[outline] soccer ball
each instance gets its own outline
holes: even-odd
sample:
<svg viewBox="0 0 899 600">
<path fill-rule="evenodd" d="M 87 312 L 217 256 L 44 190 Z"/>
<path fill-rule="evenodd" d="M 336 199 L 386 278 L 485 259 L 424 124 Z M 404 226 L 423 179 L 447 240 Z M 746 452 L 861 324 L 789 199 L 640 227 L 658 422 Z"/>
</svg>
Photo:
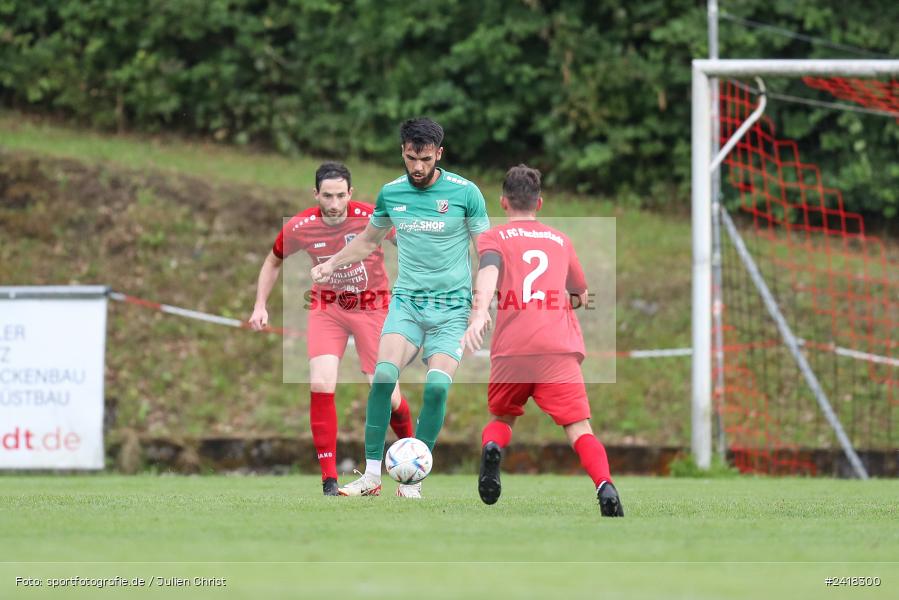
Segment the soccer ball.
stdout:
<svg viewBox="0 0 899 600">
<path fill-rule="evenodd" d="M 403 438 L 393 443 L 387 451 L 385 463 L 387 472 L 393 479 L 402 484 L 414 484 L 424 479 L 429 473 L 432 467 L 432 454 L 425 443 L 415 438 Z"/>
</svg>

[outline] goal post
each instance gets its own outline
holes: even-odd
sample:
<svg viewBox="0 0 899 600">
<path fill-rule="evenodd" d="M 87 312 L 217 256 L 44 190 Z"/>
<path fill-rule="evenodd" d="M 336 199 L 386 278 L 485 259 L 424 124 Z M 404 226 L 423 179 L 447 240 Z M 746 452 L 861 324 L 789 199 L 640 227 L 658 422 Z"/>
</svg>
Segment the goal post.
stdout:
<svg viewBox="0 0 899 600">
<path fill-rule="evenodd" d="M 712 449 L 713 383 L 713 359 L 716 349 L 714 338 L 713 315 L 722 310 L 721 299 L 713 297 L 713 266 L 722 259 L 713 246 L 714 232 L 713 227 L 719 214 L 723 216 L 735 247 L 740 243 L 732 236 L 739 235 L 725 212 L 719 208 L 719 199 L 713 197 L 713 175 L 729 150 L 753 125 L 752 119 L 760 117 L 764 108 L 764 95 L 757 109 L 728 140 L 722 134 L 720 142 L 723 148 L 717 160 L 718 149 L 713 139 L 720 126 L 714 116 L 712 78 L 809 77 L 894 78 L 899 75 L 899 60 L 735 60 L 699 59 L 692 62 L 691 170 L 692 230 L 692 414 L 691 447 L 698 468 L 707 469 L 711 466 Z M 788 348 L 806 384 L 814 394 L 820 409 L 833 430 L 856 476 L 863 478 L 868 477 L 865 469 L 851 445 L 812 369 L 805 360 L 800 346 L 803 341 L 792 332 L 760 274 L 753 278 L 757 294 L 764 299 L 771 320 L 776 324 L 782 343 Z M 752 276 L 751 257 L 744 247 L 740 258 Z"/>
</svg>

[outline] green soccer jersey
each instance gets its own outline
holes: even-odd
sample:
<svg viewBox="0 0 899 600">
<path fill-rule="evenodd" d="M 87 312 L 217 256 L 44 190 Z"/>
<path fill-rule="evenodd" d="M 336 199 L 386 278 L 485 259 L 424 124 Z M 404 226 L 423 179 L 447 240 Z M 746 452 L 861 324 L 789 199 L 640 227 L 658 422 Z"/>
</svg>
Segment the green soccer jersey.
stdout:
<svg viewBox="0 0 899 600">
<path fill-rule="evenodd" d="M 377 198 L 375 210 L 370 219 L 373 226 L 381 228 L 395 226 L 397 231 L 398 258 L 399 270 L 393 293 L 398 296 L 453 297 L 463 296 L 471 298 L 471 265 L 469 253 L 470 234 L 482 233 L 490 227 L 483 196 L 476 185 L 460 176 L 441 169 L 439 179 L 428 188 L 420 189 L 413 186 L 404 175 L 384 185 Z"/>
</svg>

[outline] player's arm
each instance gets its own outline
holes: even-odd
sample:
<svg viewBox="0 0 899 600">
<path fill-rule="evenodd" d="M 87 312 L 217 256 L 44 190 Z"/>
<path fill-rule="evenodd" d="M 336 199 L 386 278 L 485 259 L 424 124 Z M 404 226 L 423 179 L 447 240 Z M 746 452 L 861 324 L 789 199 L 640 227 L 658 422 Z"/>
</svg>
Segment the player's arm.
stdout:
<svg viewBox="0 0 899 600">
<path fill-rule="evenodd" d="M 487 231 L 491 225 L 487 214 L 485 201 L 483 196 L 478 188 L 472 184 L 468 189 L 468 194 L 466 200 L 466 222 L 469 234 L 477 250 L 479 247 L 478 242 L 480 235 Z"/>
<path fill-rule="evenodd" d="M 334 271 L 344 265 L 360 261 L 364 259 L 377 249 L 389 231 L 389 227 L 379 227 L 369 222 L 365 229 L 341 250 L 326 261 L 313 267 L 311 274 L 314 283 L 327 283 Z"/>
<path fill-rule="evenodd" d="M 488 243 L 484 250 L 480 250 L 479 242 L 481 235 L 489 229 L 490 223 L 486 210 L 486 204 L 483 196 L 478 188 L 472 184 L 468 189 L 468 194 L 466 200 L 466 224 L 476 253 L 480 253 L 482 261 L 484 252 L 489 250 L 499 256 L 495 251 L 492 241 Z M 481 288 L 476 281 L 476 291 Z M 487 302 L 492 297 L 493 291 L 491 291 Z"/>
<path fill-rule="evenodd" d="M 472 310 L 468 327 L 463 337 L 463 346 L 473 352 L 480 349 L 483 343 L 483 337 L 491 323 L 489 308 L 492 299 L 496 291 L 502 259 L 498 252 L 489 250 L 480 255 L 479 271 L 476 279 Z"/>
<path fill-rule="evenodd" d="M 571 297 L 572 307 L 577 308 L 586 307 L 588 300 L 588 292 L 586 279 L 583 270 L 573 246 L 568 245 L 570 249 L 569 256 L 569 263 L 568 272 L 566 280 L 566 289 Z"/>
<path fill-rule="evenodd" d="M 263 263 L 257 281 L 257 287 L 256 300 L 253 312 L 249 320 L 250 327 L 254 330 L 262 330 L 268 326 L 268 315 L 266 307 L 269 296 L 279 276 L 283 260 L 270 251 Z"/>
</svg>

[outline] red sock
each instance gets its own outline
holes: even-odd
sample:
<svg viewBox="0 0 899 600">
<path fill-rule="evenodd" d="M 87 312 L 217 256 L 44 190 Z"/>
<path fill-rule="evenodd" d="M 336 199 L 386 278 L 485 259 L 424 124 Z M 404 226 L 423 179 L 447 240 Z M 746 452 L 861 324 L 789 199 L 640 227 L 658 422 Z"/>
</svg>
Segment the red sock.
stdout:
<svg viewBox="0 0 899 600">
<path fill-rule="evenodd" d="M 401 396 L 400 405 L 392 411 L 390 421 L 390 426 L 399 439 L 409 438 L 414 436 L 409 406 L 405 397 Z"/>
<path fill-rule="evenodd" d="M 320 465 L 323 480 L 327 478 L 337 478 L 336 459 L 336 448 L 338 423 L 334 398 L 334 393 L 311 392 L 310 415 L 310 422 L 313 440 Z"/>
<path fill-rule="evenodd" d="M 601 442 L 593 434 L 584 434 L 575 441 L 574 448 L 575 452 L 579 455 L 580 461 L 582 466 L 591 478 L 597 487 L 604 481 L 612 483 L 606 451 Z"/>
<path fill-rule="evenodd" d="M 509 444 L 512 434 L 512 429 L 508 424 L 497 420 L 493 420 L 486 425 L 482 432 L 482 447 L 491 441 L 498 444 L 501 448 L 505 448 Z"/>
</svg>

